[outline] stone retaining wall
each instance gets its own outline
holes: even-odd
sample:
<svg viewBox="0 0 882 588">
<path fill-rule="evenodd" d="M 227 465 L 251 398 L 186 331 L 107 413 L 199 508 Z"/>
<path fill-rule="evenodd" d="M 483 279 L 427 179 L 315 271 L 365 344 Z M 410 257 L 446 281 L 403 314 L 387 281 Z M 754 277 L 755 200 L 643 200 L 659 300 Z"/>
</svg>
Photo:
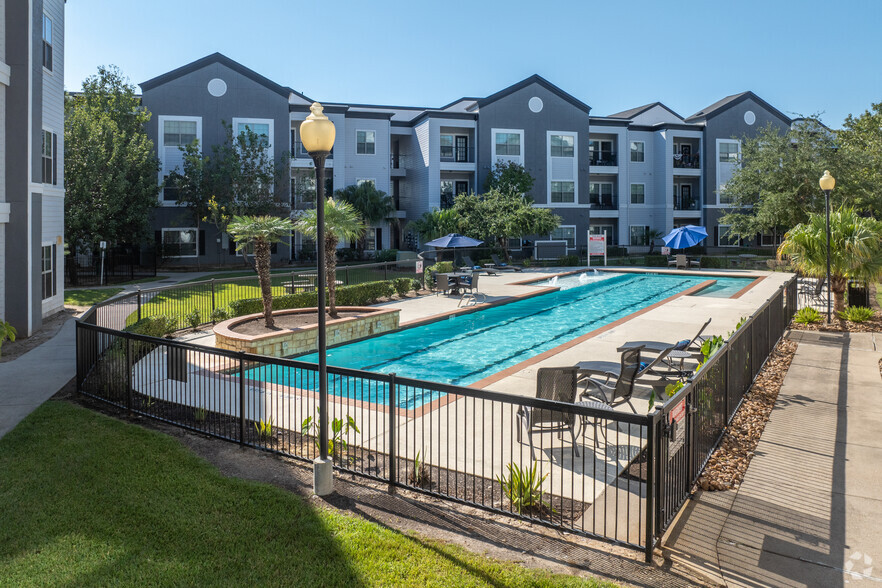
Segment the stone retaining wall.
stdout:
<svg viewBox="0 0 882 588">
<path fill-rule="evenodd" d="M 317 324 L 255 336 L 237 333 L 233 330 L 236 325 L 263 317 L 263 312 L 234 318 L 217 324 L 214 328 L 216 348 L 277 357 L 286 357 L 317 350 Z M 359 312 L 358 316 L 348 317 L 326 321 L 327 342 L 329 346 L 359 339 L 395 330 L 399 327 L 399 310 L 368 307 L 336 307 L 339 312 Z M 291 314 L 314 313 L 315 308 L 303 308 L 275 311 L 273 315 L 277 317 Z"/>
</svg>

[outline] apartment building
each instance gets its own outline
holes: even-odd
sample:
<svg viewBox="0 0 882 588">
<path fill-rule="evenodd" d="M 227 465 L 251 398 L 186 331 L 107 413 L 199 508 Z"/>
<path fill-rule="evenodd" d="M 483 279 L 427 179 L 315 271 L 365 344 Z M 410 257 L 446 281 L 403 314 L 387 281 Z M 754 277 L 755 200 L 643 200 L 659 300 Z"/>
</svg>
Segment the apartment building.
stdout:
<svg viewBox="0 0 882 588">
<path fill-rule="evenodd" d="M 421 244 L 406 225 L 429 210 L 449 208 L 458 194 L 481 190 L 497 161 L 513 161 L 525 166 L 536 180 L 530 195 L 538 207 L 550 207 L 561 219 L 561 226 L 551 234 L 528 236 L 529 246 L 553 240 L 556 252 L 578 253 L 586 246 L 589 234 L 607 234 L 609 244 L 645 252 L 652 231 L 666 232 L 679 225 L 703 224 L 709 228 L 709 247 L 735 246 L 718 220 L 729 205 L 721 188 L 739 163 L 740 139 L 769 123 L 785 130 L 793 121 L 751 92 L 730 96 L 685 119 L 660 101 L 607 116 L 593 116 L 588 105 L 536 74 L 487 97 L 465 97 L 438 108 L 322 102 L 326 114 L 336 124 L 337 136 L 333 154 L 327 159 L 326 190 L 333 190 L 368 181 L 393 198 L 396 210 L 391 218 L 368 229 L 367 249 L 416 249 Z M 179 146 L 197 138 L 205 151 L 222 139 L 222 121 L 266 135 L 268 147 L 276 158 L 284 151 L 290 153 L 290 178 L 284 178 L 292 210 L 312 206 L 314 199 L 314 165 L 298 139 L 299 123 L 307 116 L 313 99 L 268 79 L 222 55 L 216 53 L 141 84 L 144 105 L 154 114 L 148 130 L 162 162 L 159 183 L 181 162 Z M 180 263 L 227 261 L 236 254 L 228 236 L 214 233 L 209 226 L 197 231 L 193 221 L 177 204 L 173 189 L 163 189 L 162 206 L 155 217 L 157 238 L 167 244 L 184 243 Z M 282 247 L 274 254 L 279 261 L 296 255 L 309 245 L 293 234 L 290 251 Z M 523 246 L 519 239 L 511 244 L 515 250 Z"/>
<path fill-rule="evenodd" d="M 0 318 L 11 323 L 22 337 L 31 335 L 41 327 L 43 318 L 63 309 L 63 235 L 64 185 L 63 168 L 64 0 L 0 0 L 0 166 Z"/>
</svg>

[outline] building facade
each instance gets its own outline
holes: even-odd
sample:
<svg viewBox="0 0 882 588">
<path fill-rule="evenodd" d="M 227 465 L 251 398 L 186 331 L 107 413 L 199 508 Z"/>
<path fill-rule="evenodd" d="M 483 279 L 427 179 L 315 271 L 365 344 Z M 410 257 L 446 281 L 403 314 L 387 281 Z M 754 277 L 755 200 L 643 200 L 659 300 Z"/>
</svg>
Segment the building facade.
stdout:
<svg viewBox="0 0 882 588">
<path fill-rule="evenodd" d="M 728 206 L 723 187 L 739 160 L 741 138 L 770 123 L 785 130 L 793 121 L 751 92 L 730 96 L 687 118 L 658 102 L 606 116 L 593 116 L 589 106 L 536 74 L 488 97 L 465 97 L 438 108 L 430 108 L 322 102 L 337 131 L 335 147 L 327 161 L 326 188 L 332 190 L 368 181 L 391 196 L 397 209 L 391 218 L 368 229 L 367 249 L 419 249 L 419 240 L 406 225 L 430 210 L 449 208 L 458 194 L 481 191 L 496 162 L 515 162 L 523 165 L 536 181 L 530 194 L 536 206 L 551 208 L 561 219 L 561 226 L 550 235 L 532 235 L 523 254 L 537 254 L 536 243 L 553 242 L 555 253 L 582 253 L 591 234 L 607 234 L 609 244 L 638 252 L 647 251 L 652 234 L 690 223 L 708 226 L 710 248 L 734 246 L 719 221 Z M 312 98 L 269 80 L 222 55 L 216 53 L 141 84 L 143 105 L 154 114 L 148 130 L 162 162 L 159 183 L 181 162 L 179 146 L 196 137 L 205 151 L 222 139 L 223 122 L 265 134 L 273 156 L 290 153 L 290 176 L 281 187 L 294 211 L 314 205 L 314 164 L 299 142 L 299 124 L 308 114 Z M 187 211 L 176 204 L 174 191 L 165 188 L 156 221 L 157 240 L 168 244 L 185 240 L 189 245 L 181 263 L 228 261 L 236 254 L 228 236 L 204 228 L 197 230 Z M 279 248 L 275 259 L 296 258 L 309 244 L 292 234 L 290 250 Z M 526 246 L 518 239 L 510 245 L 516 250 Z"/>
<path fill-rule="evenodd" d="M 64 113 L 64 0 L 0 0 L 0 180 L 0 318 L 11 323 L 22 337 L 30 335 L 41 327 L 43 318 L 63 309 L 63 242 L 64 186 L 63 163 Z"/>
</svg>

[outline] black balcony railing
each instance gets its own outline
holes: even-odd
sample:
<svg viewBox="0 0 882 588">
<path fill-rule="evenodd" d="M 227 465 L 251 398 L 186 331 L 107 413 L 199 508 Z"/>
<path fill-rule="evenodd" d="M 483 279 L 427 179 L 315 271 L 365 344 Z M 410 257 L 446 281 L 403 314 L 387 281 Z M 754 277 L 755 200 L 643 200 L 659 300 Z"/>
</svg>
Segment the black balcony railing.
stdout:
<svg viewBox="0 0 882 588">
<path fill-rule="evenodd" d="M 674 209 L 681 211 L 696 211 L 700 209 L 698 199 L 693 197 L 678 197 L 680 196 L 674 198 Z"/>
<path fill-rule="evenodd" d="M 470 163 L 468 147 L 441 147 L 440 160 L 446 162 Z"/>
<path fill-rule="evenodd" d="M 700 169 L 700 156 L 697 154 L 674 154 L 673 159 L 673 167 L 677 168 Z"/>
<path fill-rule="evenodd" d="M 392 169 L 403 169 L 407 167 L 407 155 L 402 153 L 391 153 L 390 156 L 390 164 Z"/>
<path fill-rule="evenodd" d="M 591 195 L 589 201 L 593 210 L 616 210 L 618 206 L 617 196 L 605 196 Z"/>
<path fill-rule="evenodd" d="M 617 154 L 610 152 L 598 152 L 600 153 L 591 152 L 589 155 L 589 165 L 594 166 L 617 166 Z"/>
</svg>

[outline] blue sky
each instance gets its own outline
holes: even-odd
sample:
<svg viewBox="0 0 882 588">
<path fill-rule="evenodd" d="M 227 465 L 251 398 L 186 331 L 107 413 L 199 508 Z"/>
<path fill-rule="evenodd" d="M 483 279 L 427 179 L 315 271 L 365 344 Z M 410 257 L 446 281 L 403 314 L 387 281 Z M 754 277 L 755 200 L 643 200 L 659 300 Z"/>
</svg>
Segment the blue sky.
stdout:
<svg viewBox="0 0 882 588">
<path fill-rule="evenodd" d="M 821 113 L 824 122 L 838 128 L 848 113 L 859 114 L 882 99 L 882 0 L 842 0 L 838 2 L 763 0 L 716 1 L 588 0 L 562 2 L 482 0 L 437 2 L 376 0 L 317 2 L 250 0 L 246 2 L 195 0 L 153 0 L 147 4 L 118 0 L 70 0 L 66 6 L 66 88 L 74 91 L 100 65 L 117 64 L 136 84 L 217 51 L 274 80 L 320 100 L 438 107 L 462 96 L 487 96 L 536 72 L 592 107 L 592 114 L 605 115 L 659 100 L 685 117 L 723 97 L 749 89 L 789 115 Z"/>
</svg>

